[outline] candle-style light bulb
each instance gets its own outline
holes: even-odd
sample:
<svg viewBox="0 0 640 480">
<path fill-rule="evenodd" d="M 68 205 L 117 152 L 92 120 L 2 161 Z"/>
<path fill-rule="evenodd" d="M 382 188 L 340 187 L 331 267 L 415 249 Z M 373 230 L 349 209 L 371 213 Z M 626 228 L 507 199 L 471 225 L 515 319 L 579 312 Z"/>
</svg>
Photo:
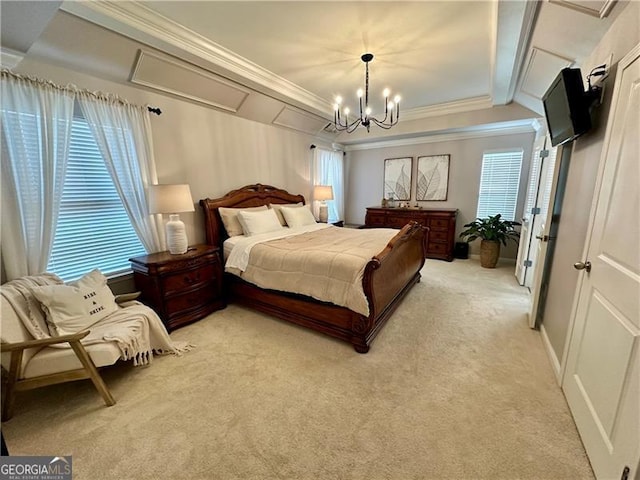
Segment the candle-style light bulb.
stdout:
<svg viewBox="0 0 640 480">
<path fill-rule="evenodd" d="M 357 95 L 359 99 L 360 98 L 362 97 L 364 92 L 363 91 L 362 89 L 358 89 L 357 91 Z"/>
<path fill-rule="evenodd" d="M 340 96 L 336 96 L 335 101 L 337 105 L 340 105 L 342 102 L 342 97 Z"/>
<path fill-rule="evenodd" d="M 394 102 L 388 102 L 388 104 L 387 105 L 389 110 L 392 110 L 394 107 Z"/>
<path fill-rule="evenodd" d="M 365 110 L 365 112 L 367 116 L 371 114 L 372 113 L 372 109 L 369 107 L 368 106 Z"/>
<path fill-rule="evenodd" d="M 395 104 L 399 104 L 401 99 L 402 98 L 398 95 L 397 94 L 394 98 L 394 100 Z"/>
<path fill-rule="evenodd" d="M 383 92 L 383 96 L 385 99 L 389 97 L 390 91 L 388 88 L 385 88 Z"/>
<path fill-rule="evenodd" d="M 348 116 L 350 112 L 350 110 L 348 107 L 344 109 L 344 112 L 346 116 Z"/>
</svg>

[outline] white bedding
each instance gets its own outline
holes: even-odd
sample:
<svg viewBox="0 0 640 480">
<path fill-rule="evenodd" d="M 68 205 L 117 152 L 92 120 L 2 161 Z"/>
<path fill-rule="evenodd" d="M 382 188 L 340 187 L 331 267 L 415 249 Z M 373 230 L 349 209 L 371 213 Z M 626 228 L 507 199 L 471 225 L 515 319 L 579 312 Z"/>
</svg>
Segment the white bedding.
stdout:
<svg viewBox="0 0 640 480">
<path fill-rule="evenodd" d="M 317 224 L 293 228 L 284 228 L 280 230 L 274 231 L 252 236 L 246 236 L 242 235 L 228 238 L 223 244 L 223 252 L 225 259 L 225 270 L 233 273 L 244 272 L 247 267 L 251 250 L 254 246 L 262 242 L 279 239 L 327 228 L 328 224 L 321 223 Z"/>
</svg>

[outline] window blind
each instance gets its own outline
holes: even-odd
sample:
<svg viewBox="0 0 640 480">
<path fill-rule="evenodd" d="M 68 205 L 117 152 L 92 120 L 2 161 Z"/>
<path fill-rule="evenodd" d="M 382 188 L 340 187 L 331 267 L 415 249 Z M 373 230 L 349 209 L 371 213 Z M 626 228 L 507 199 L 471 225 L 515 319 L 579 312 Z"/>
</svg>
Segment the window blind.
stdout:
<svg viewBox="0 0 640 480">
<path fill-rule="evenodd" d="M 523 155 L 523 150 L 485 153 L 483 159 L 477 213 L 477 217 L 481 218 L 501 214 L 503 219 L 513 221 L 515 217 L 521 171 Z"/>
<path fill-rule="evenodd" d="M 104 274 L 112 274 L 130 270 L 129 258 L 146 253 L 133 228 L 115 188 L 98 146 L 85 120 L 77 118 L 73 120 L 70 142 L 70 151 L 59 217 L 52 252 L 47 269 L 55 273 L 66 281 L 75 279 L 95 268 L 99 268 Z"/>
</svg>

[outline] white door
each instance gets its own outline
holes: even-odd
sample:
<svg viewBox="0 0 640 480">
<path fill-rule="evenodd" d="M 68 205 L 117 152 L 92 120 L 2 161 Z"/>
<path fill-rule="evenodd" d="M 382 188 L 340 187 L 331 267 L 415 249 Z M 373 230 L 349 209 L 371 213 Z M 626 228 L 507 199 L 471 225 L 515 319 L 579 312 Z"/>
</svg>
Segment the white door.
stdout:
<svg viewBox="0 0 640 480">
<path fill-rule="evenodd" d="M 540 213 L 533 217 L 531 228 L 531 243 L 529 249 L 529 258 L 533 266 L 527 270 L 525 278 L 525 285 L 530 286 L 532 302 L 529 314 L 529 326 L 535 329 L 539 314 L 539 310 L 544 302 L 543 288 L 548 280 L 547 252 L 551 235 L 551 219 L 558 187 L 558 182 L 562 180 L 560 176 L 561 161 L 555 161 L 558 153 L 562 156 L 564 146 L 552 150 L 553 154 L 548 156 L 543 163 L 539 191 L 542 191 L 537 203 Z"/>
<path fill-rule="evenodd" d="M 531 236 L 531 226 L 539 193 L 540 179 L 542 161 L 544 157 L 544 151 L 546 136 L 541 134 L 534 143 L 530 170 L 523 217 L 521 221 L 520 238 L 517 255 L 515 275 L 520 285 L 525 285 L 525 279 L 528 269 L 532 264 L 529 258 L 530 254 Z"/>
<path fill-rule="evenodd" d="M 563 382 L 563 389 L 596 476 L 601 479 L 620 479 L 628 467 L 628 479 L 639 478 L 640 446 L 640 139 L 640 43 L 619 64 L 611 112 L 606 134 L 596 190 L 597 194 L 583 258 L 576 267 L 583 267 L 590 261 L 590 271 L 584 267 L 578 284 L 579 297 L 573 312 L 573 324 Z"/>
</svg>

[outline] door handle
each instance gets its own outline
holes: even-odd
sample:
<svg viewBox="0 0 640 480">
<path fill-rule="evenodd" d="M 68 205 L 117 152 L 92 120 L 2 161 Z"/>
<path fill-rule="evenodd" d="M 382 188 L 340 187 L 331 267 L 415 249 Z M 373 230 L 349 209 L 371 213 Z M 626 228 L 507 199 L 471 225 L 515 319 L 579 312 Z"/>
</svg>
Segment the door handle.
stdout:
<svg viewBox="0 0 640 480">
<path fill-rule="evenodd" d="M 536 235 L 535 238 L 544 242 L 546 242 L 551 238 L 547 235 L 545 235 L 539 236 L 541 235 Z"/>
<path fill-rule="evenodd" d="M 587 261 L 588 262 L 578 262 L 574 263 L 573 267 L 577 270 L 585 270 L 588 274 L 591 270 L 591 262 Z"/>
</svg>

